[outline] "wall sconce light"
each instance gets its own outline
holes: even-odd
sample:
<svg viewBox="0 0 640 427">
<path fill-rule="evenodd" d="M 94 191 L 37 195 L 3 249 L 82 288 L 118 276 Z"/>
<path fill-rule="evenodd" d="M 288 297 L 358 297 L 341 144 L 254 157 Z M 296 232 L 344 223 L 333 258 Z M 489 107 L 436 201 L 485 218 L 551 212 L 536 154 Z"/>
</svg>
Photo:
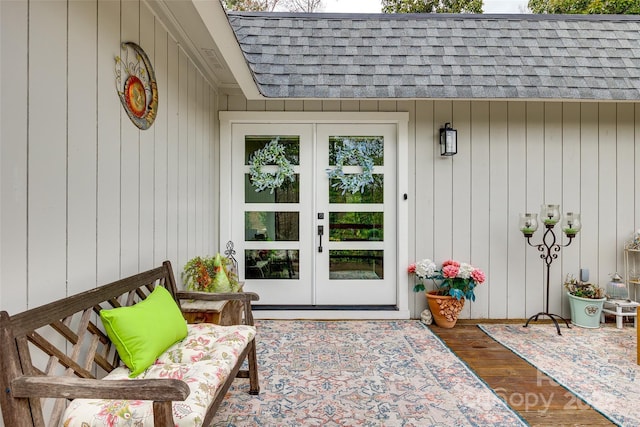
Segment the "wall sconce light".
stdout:
<svg viewBox="0 0 640 427">
<path fill-rule="evenodd" d="M 450 123 L 446 123 L 444 127 L 440 129 L 440 152 L 441 156 L 454 156 L 457 152 L 457 130 L 453 129 Z"/>
</svg>

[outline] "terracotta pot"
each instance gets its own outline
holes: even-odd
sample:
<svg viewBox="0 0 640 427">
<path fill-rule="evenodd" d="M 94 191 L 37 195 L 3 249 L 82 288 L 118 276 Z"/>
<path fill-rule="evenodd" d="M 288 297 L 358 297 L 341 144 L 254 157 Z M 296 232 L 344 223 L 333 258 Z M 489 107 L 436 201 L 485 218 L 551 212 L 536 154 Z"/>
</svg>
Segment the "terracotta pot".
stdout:
<svg viewBox="0 0 640 427">
<path fill-rule="evenodd" d="M 429 307 L 436 325 L 443 328 L 453 328 L 457 322 L 458 316 L 464 305 L 465 299 L 458 300 L 450 296 L 446 296 L 436 295 L 437 291 L 428 291 L 426 295 Z"/>
</svg>

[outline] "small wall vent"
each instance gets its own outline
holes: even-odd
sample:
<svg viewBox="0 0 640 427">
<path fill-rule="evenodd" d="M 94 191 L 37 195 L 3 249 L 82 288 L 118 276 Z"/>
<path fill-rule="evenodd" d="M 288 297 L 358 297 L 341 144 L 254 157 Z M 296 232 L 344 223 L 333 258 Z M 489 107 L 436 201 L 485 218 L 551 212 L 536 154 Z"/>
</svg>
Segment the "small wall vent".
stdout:
<svg viewBox="0 0 640 427">
<path fill-rule="evenodd" d="M 201 49 L 204 55 L 207 59 L 209 63 L 214 69 L 221 70 L 225 69 L 224 65 L 222 63 L 219 58 L 214 49 L 208 49 L 204 48 L 202 49 Z"/>
</svg>

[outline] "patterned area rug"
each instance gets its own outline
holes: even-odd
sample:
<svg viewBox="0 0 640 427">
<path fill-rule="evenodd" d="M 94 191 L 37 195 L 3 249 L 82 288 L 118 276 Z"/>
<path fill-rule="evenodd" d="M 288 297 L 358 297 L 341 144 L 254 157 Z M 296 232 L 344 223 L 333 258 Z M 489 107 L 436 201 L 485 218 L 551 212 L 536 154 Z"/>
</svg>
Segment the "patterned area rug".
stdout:
<svg viewBox="0 0 640 427">
<path fill-rule="evenodd" d="M 248 379 L 238 379 L 226 397 L 214 420 L 213 426 L 493 426 L 527 425 L 480 380 L 428 329 L 417 321 L 259 321 L 257 344 L 261 391 L 259 396 L 248 395 Z"/>
<path fill-rule="evenodd" d="M 563 324 L 560 337 L 552 324 L 538 324 L 523 328 L 521 324 L 513 325 L 478 325 L 481 329 L 494 339 L 520 356 L 596 409 L 611 421 L 622 426 L 640 426 L 640 367 L 636 362 L 636 330 L 632 328 L 617 329 L 612 325 L 604 326 L 598 329 L 589 329 L 573 326 L 568 330 Z"/>
</svg>

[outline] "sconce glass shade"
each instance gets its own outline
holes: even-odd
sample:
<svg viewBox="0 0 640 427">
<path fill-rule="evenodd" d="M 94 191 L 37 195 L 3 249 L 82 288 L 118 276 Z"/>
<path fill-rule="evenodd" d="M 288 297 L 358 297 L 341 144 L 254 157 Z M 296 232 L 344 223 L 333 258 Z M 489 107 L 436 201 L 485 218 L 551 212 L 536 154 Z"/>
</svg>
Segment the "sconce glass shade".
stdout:
<svg viewBox="0 0 640 427">
<path fill-rule="evenodd" d="M 524 235 L 526 237 L 531 237 L 535 232 L 538 228 L 538 223 L 537 214 L 533 213 L 523 213 L 525 214 L 520 214 L 520 218 L 519 225 L 520 230 Z"/>
<path fill-rule="evenodd" d="M 562 229 L 567 236 L 574 237 L 581 229 L 581 221 L 579 213 L 567 212 L 564 217 L 562 224 Z"/>
<path fill-rule="evenodd" d="M 552 227 L 560 221 L 561 215 L 559 209 L 559 205 L 547 204 L 542 204 L 541 207 L 540 219 L 545 225 Z"/>
<path fill-rule="evenodd" d="M 450 123 L 446 123 L 444 128 L 440 128 L 440 152 L 441 156 L 454 156 L 457 152 L 457 130 L 453 129 Z"/>
</svg>

